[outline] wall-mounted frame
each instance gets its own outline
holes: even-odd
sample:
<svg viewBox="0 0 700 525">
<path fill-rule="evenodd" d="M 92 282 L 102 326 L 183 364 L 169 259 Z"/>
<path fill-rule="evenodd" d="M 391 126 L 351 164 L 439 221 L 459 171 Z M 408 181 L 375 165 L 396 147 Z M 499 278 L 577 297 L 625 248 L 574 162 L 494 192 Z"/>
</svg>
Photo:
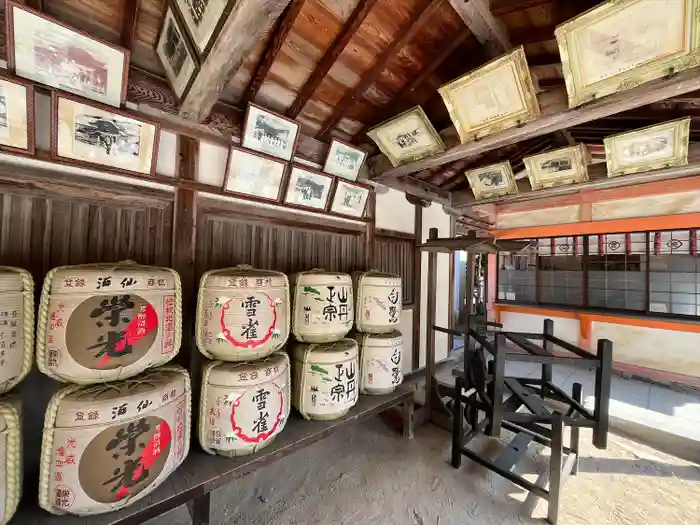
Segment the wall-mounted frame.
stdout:
<svg viewBox="0 0 700 525">
<path fill-rule="evenodd" d="M 181 100 L 186 96 L 199 69 L 199 64 L 197 55 L 190 43 L 181 21 L 173 8 L 168 5 L 156 45 L 156 53 L 162 64 L 176 97 Z"/>
<path fill-rule="evenodd" d="M 160 131 L 160 125 L 131 115 L 108 106 L 85 102 L 77 97 L 60 94 L 54 90 L 52 94 L 51 149 L 54 158 L 71 164 L 93 166 L 129 174 L 148 175 L 155 175 Z"/>
<path fill-rule="evenodd" d="M 575 146 L 558 149 L 550 152 L 524 158 L 523 161 L 528 171 L 528 175 L 532 189 L 536 190 L 588 181 L 587 161 L 588 157 L 585 145 L 580 144 Z"/>
<path fill-rule="evenodd" d="M 290 169 L 284 203 L 292 205 L 317 210 L 326 210 L 328 205 L 329 198 L 333 182 L 333 177 L 325 173 L 297 164 L 292 164 Z"/>
<path fill-rule="evenodd" d="M 569 106 L 573 108 L 590 101 L 610 94 L 623 91 L 669 74 L 700 65 L 700 18 L 696 15 L 700 5 L 700 0 L 682 0 L 653 2 L 636 0 L 607 2 L 558 26 L 555 31 L 560 52 L 569 101 Z"/>
<path fill-rule="evenodd" d="M 230 12 L 235 0 L 173 0 L 172 3 L 177 10 L 184 23 L 186 29 L 191 38 L 200 57 L 205 56 L 214 44 Z"/>
<path fill-rule="evenodd" d="M 689 138 L 691 118 L 683 118 L 636 130 L 607 137 L 604 140 L 608 177 L 613 177 L 671 167 L 684 165 L 688 163 Z"/>
<path fill-rule="evenodd" d="M 298 123 L 279 114 L 249 102 L 245 117 L 241 145 L 246 148 L 268 155 L 280 158 L 287 161 L 291 160 L 295 151 L 299 135 L 300 127 Z"/>
<path fill-rule="evenodd" d="M 394 167 L 421 159 L 445 150 L 444 143 L 421 107 L 416 106 L 367 131 L 367 135 L 374 141 L 383 153 L 387 156 Z"/>
<path fill-rule="evenodd" d="M 370 187 L 354 182 L 350 182 L 343 179 L 336 179 L 336 184 L 331 204 L 330 211 L 335 214 L 356 218 L 363 218 L 371 191 Z"/>
<path fill-rule="evenodd" d="M 439 92 L 463 143 L 499 132 L 533 120 L 541 114 L 527 63 L 524 50 L 521 46 L 475 70 L 466 74 L 439 88 Z"/>
<path fill-rule="evenodd" d="M 0 151 L 4 151 L 16 153 L 33 155 L 35 151 L 35 120 L 34 87 L 32 83 L 16 78 L 0 75 Z"/>
<path fill-rule="evenodd" d="M 287 163 L 273 157 L 251 151 L 231 145 L 228 158 L 223 188 L 224 192 L 275 202 L 280 200 L 282 188 L 282 182 L 286 171 Z"/>
<path fill-rule="evenodd" d="M 327 173 L 349 180 L 353 181 L 357 180 L 361 169 L 367 157 L 368 153 L 347 143 L 336 138 L 333 138 L 327 155 L 324 164 L 323 170 Z"/>
<path fill-rule="evenodd" d="M 96 38 L 18 3 L 8 1 L 6 6 L 7 32 L 7 53 L 8 69 L 18 76 L 118 108 L 125 101 L 130 54 L 128 50 Z"/>
<path fill-rule="evenodd" d="M 514 175 L 509 161 L 494 164 L 471 170 L 465 173 L 476 200 L 498 197 L 508 195 L 517 195 L 518 191 Z"/>
</svg>

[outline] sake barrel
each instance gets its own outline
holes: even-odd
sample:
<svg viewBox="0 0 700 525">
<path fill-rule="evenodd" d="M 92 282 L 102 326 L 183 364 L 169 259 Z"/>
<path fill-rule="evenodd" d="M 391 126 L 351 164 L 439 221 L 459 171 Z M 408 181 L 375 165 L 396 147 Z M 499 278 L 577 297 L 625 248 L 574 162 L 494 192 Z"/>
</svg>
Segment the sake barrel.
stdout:
<svg viewBox="0 0 700 525">
<path fill-rule="evenodd" d="M 400 321 L 402 302 L 401 278 L 397 275 L 372 270 L 368 272 L 353 274 L 354 279 L 356 298 L 356 327 L 359 332 L 378 334 L 390 332 L 396 329 Z"/>
<path fill-rule="evenodd" d="M 0 525 L 5 525 L 10 521 L 14 514 L 21 496 L 22 482 L 22 465 L 21 414 L 21 406 L 19 400 L 10 396 L 3 396 L 0 400 Z"/>
<path fill-rule="evenodd" d="M 204 273 L 200 283 L 196 321 L 197 344 L 201 352 L 209 358 L 227 361 L 244 361 L 262 358 L 282 348 L 288 339 L 290 327 L 289 304 L 289 283 L 286 275 L 279 272 L 253 269 L 249 266 L 240 266 L 233 268 L 219 269 Z"/>
<path fill-rule="evenodd" d="M 182 463 L 189 450 L 191 393 L 189 376 L 185 370 L 177 366 L 165 365 L 128 380 L 89 386 L 67 386 L 57 392 L 50 401 L 45 420 L 41 459 L 39 499 L 41 507 L 54 514 L 94 515 L 118 510 L 146 496 L 165 481 L 170 474 Z"/>
<path fill-rule="evenodd" d="M 39 310 L 37 341 L 37 360 L 40 371 L 60 381 L 87 384 L 124 379 L 132 377 L 148 368 L 164 364 L 172 359 L 179 351 L 181 336 L 181 289 L 179 275 L 171 269 L 122 262 L 114 264 L 97 264 L 59 267 L 52 270 L 45 278 Z"/>
<path fill-rule="evenodd" d="M 359 344 L 360 358 L 360 392 L 364 394 L 381 395 L 393 392 L 403 379 L 402 364 L 403 341 L 402 335 L 398 330 L 387 334 L 368 334 L 356 333 L 355 337 Z"/>
<path fill-rule="evenodd" d="M 354 320 L 352 278 L 347 274 L 329 272 L 315 269 L 310 271 L 298 273 L 292 276 L 293 292 L 293 318 L 292 329 L 295 337 L 299 342 L 314 343 L 332 342 L 344 338 L 352 327 Z"/>
<path fill-rule="evenodd" d="M 330 420 L 342 417 L 357 403 L 359 382 L 358 346 L 356 340 L 347 338 L 334 343 L 306 344 L 296 345 L 293 351 L 293 385 L 292 394 L 293 404 L 306 420 Z"/>
<path fill-rule="evenodd" d="M 290 366 L 288 354 L 277 352 L 259 361 L 234 363 L 214 362 L 205 366 L 203 375 L 199 424 L 199 438 L 202 448 L 209 453 L 232 457 L 255 453 L 271 443 L 284 428 L 288 419 L 290 410 Z"/>
<path fill-rule="evenodd" d="M 34 284 L 31 275 L 25 270 L 18 268 L 0 266 L 0 393 L 5 393 L 14 387 L 28 374 L 32 365 L 34 350 Z"/>
</svg>

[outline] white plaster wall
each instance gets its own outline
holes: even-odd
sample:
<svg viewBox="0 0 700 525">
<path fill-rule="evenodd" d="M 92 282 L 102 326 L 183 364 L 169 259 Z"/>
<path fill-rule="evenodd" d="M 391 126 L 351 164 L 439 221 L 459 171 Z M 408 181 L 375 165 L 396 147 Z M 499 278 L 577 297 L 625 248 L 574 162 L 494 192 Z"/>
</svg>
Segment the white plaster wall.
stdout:
<svg viewBox="0 0 700 525">
<path fill-rule="evenodd" d="M 206 184 L 222 188 L 224 180 L 227 161 L 228 159 L 229 149 L 218 144 L 200 141 L 199 147 L 198 166 L 196 177 L 196 181 Z"/>
<path fill-rule="evenodd" d="M 545 225 L 572 223 L 578 222 L 580 215 L 580 207 L 577 205 L 569 206 L 557 207 L 521 212 L 497 214 L 496 223 L 496 227 L 499 229 Z"/>
<path fill-rule="evenodd" d="M 571 319 L 551 317 L 513 312 L 502 311 L 500 316 L 504 331 L 522 332 L 531 333 L 542 333 L 545 319 L 549 318 L 554 321 L 554 335 L 562 340 L 579 346 L 580 338 L 580 322 L 576 319 Z"/>
<path fill-rule="evenodd" d="M 592 204 L 592 220 L 607 220 L 637 217 L 645 217 L 700 212 L 700 190 L 691 192 L 666 194 L 612 201 L 597 202 Z"/>
<path fill-rule="evenodd" d="M 376 193 L 376 228 L 390 230 L 413 234 L 415 230 L 415 206 L 407 201 L 403 192 L 389 188 L 387 193 Z"/>
</svg>

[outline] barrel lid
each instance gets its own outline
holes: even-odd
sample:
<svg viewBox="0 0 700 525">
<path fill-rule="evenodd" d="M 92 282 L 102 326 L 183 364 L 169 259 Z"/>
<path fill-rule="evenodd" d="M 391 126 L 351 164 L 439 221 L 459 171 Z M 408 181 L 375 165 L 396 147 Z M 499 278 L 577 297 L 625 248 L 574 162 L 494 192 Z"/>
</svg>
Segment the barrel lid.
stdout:
<svg viewBox="0 0 700 525">
<path fill-rule="evenodd" d="M 132 261 L 123 261 L 115 263 L 101 263 L 55 267 L 45 278 L 51 280 L 51 293 L 67 293 L 72 294 L 97 292 L 108 294 L 117 292 L 126 293 L 137 291 L 170 291 L 179 287 L 179 277 L 174 270 L 155 266 L 140 265 Z"/>
<path fill-rule="evenodd" d="M 284 273 L 270 270 L 258 269 L 252 267 L 248 265 L 237 265 L 239 266 L 213 270 L 206 273 L 202 278 L 201 287 L 212 288 L 227 288 L 247 287 L 251 288 L 279 287 L 288 287 L 288 281 L 287 277 Z M 248 280 L 248 282 L 243 282 L 243 280 Z"/>
<path fill-rule="evenodd" d="M 303 361 L 308 354 L 313 354 L 312 362 L 330 364 L 358 357 L 358 343 L 353 339 L 345 338 L 333 343 L 307 344 L 300 344 L 296 345 L 293 351 L 294 358 L 299 361 Z"/>
<path fill-rule="evenodd" d="M 351 280 L 351 276 L 345 273 L 328 271 L 323 269 L 311 269 L 313 270 L 303 271 L 293 275 L 297 279 L 304 277 L 319 277 L 336 278 L 340 280 Z"/>
<path fill-rule="evenodd" d="M 289 365 L 289 356 L 284 352 L 278 351 L 260 360 L 241 362 L 226 362 L 214 363 L 210 365 L 208 383 L 213 386 L 249 386 L 267 382 L 285 374 Z"/>
<path fill-rule="evenodd" d="M 382 272 L 377 270 L 370 270 L 366 272 L 357 272 L 358 277 L 372 277 L 392 279 L 398 279 L 401 277 L 397 274 L 394 274 L 386 272 Z"/>
<path fill-rule="evenodd" d="M 0 293 L 5 292 L 19 292 L 24 291 L 22 281 L 22 275 L 25 271 L 18 268 L 0 266 Z"/>
<path fill-rule="evenodd" d="M 251 277 L 269 277 L 284 276 L 285 274 L 277 271 L 255 268 L 249 265 L 237 265 L 239 266 L 217 269 L 208 272 L 208 275 L 240 276 Z"/>
<path fill-rule="evenodd" d="M 384 340 L 402 338 L 402 334 L 399 330 L 394 330 L 388 333 L 378 334 L 356 334 L 359 335 L 364 336 L 368 339 L 373 340 Z"/>
</svg>

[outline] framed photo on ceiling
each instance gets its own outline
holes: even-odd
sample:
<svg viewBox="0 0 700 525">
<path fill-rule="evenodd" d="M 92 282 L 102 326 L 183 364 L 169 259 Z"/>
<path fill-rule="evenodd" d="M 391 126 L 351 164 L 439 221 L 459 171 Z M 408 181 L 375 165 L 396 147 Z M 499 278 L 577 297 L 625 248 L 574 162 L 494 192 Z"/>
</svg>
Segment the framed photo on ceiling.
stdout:
<svg viewBox="0 0 700 525">
<path fill-rule="evenodd" d="M 118 108 L 125 101 L 130 51 L 89 35 L 15 2 L 7 1 L 7 51 L 8 69 L 18 76 Z"/>
<path fill-rule="evenodd" d="M 231 10 L 234 0 L 172 0 L 179 13 L 200 57 L 202 57 L 208 53 Z"/>
<path fill-rule="evenodd" d="M 267 110 L 250 102 L 247 110 L 243 129 L 242 146 L 265 154 L 270 155 L 289 161 L 293 157 L 299 134 L 299 124 L 281 115 Z"/>
<path fill-rule="evenodd" d="M 572 108 L 601 97 L 626 90 L 669 74 L 700 65 L 700 19 L 697 15 L 700 3 L 696 0 L 653 1 L 642 0 L 606 2 L 558 26 L 555 33 L 560 52 L 570 107 Z"/>
<path fill-rule="evenodd" d="M 541 114 L 527 63 L 524 50 L 522 46 L 509 53 L 444 85 L 438 90 L 463 143 L 478 139 L 533 120 Z"/>
<path fill-rule="evenodd" d="M 588 157 L 586 145 L 580 144 L 575 146 L 558 149 L 550 152 L 524 158 L 523 161 L 527 169 L 532 190 L 536 190 L 588 181 L 587 161 Z"/>
<path fill-rule="evenodd" d="M 333 181 L 333 177 L 322 172 L 298 165 L 292 165 L 290 172 L 285 199 L 285 203 L 317 210 L 324 210 L 327 208 L 329 196 Z"/>
<path fill-rule="evenodd" d="M 15 78 L 10 78 L 0 74 L 0 151 L 6 151 L 33 155 L 35 151 L 35 125 L 34 102 L 34 88 L 32 83 Z"/>
<path fill-rule="evenodd" d="M 160 127 L 155 123 L 135 117 L 129 114 L 104 105 L 88 104 L 76 97 L 60 94 L 54 91 L 52 95 L 52 114 L 51 141 L 53 157 L 74 164 L 108 168 L 113 171 L 146 175 L 155 175 Z"/>
<path fill-rule="evenodd" d="M 444 143 L 420 106 L 416 106 L 369 130 L 367 134 L 388 158 L 394 167 L 445 151 Z"/>
<path fill-rule="evenodd" d="M 465 173 L 476 200 L 499 197 L 507 195 L 517 195 L 518 191 L 514 175 L 509 161 L 485 166 Z"/>
<path fill-rule="evenodd" d="M 333 197 L 330 212 L 355 218 L 362 218 L 364 214 L 369 196 L 371 191 L 369 187 L 341 179 L 336 179 L 336 187 Z"/>
<path fill-rule="evenodd" d="M 676 166 L 686 165 L 688 161 L 689 138 L 691 118 L 683 118 L 629 132 L 614 135 L 604 139 L 608 178 L 634 173 L 649 171 Z"/>
<path fill-rule="evenodd" d="M 327 173 L 352 181 L 357 180 L 361 168 L 367 157 L 367 152 L 353 146 L 338 139 L 332 139 L 330 148 L 325 161 L 323 170 Z"/>
<path fill-rule="evenodd" d="M 185 97 L 199 69 L 199 65 L 196 53 L 192 48 L 177 16 L 172 8 L 168 6 L 157 42 L 156 52 L 162 64 L 176 97 L 181 100 Z"/>
<path fill-rule="evenodd" d="M 226 192 L 249 196 L 276 202 L 280 200 L 282 182 L 286 169 L 287 163 L 266 155 L 259 154 L 235 146 L 231 146 L 228 159 L 223 189 Z"/>
</svg>

